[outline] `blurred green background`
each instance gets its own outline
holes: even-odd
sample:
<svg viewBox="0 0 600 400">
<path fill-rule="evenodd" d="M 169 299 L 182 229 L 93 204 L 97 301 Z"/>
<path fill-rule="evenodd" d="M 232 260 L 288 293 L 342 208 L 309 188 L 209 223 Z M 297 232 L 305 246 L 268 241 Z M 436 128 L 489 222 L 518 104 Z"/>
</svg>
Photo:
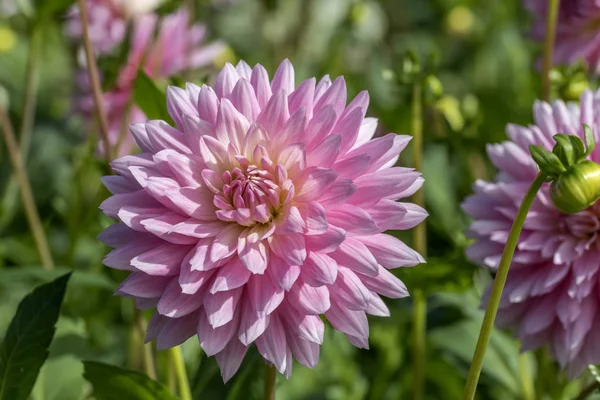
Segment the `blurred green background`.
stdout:
<svg viewBox="0 0 600 400">
<path fill-rule="evenodd" d="M 421 289 L 428 294 L 426 395 L 428 399 L 459 399 L 481 322 L 480 295 L 491 279 L 490 273 L 467 262 L 462 252 L 469 243 L 463 233 L 468 223 L 459 206 L 475 179 L 494 176 L 485 154 L 485 144 L 504 140 L 506 122 L 531 123 L 531 107 L 540 90 L 539 75 L 535 67 L 539 46 L 528 39 L 530 19 L 519 0 L 247 0 L 210 2 L 198 0 L 163 4 L 162 11 L 182 6 L 191 7 L 196 19 L 208 24 L 212 37 L 224 39 L 230 47 L 218 62 L 244 60 L 251 65 L 262 63 L 271 74 L 284 57 L 290 58 L 296 69 L 296 80 L 325 75 L 345 75 L 351 95 L 368 88 L 371 98 L 369 114 L 380 119 L 380 132 L 410 133 L 410 84 L 402 83 L 403 58 L 409 49 L 417 53 L 427 66 L 424 119 L 424 166 L 428 237 L 428 263 L 412 269 L 395 270 L 411 291 Z M 98 206 L 107 195 L 98 179 L 107 172 L 100 159 L 95 158 L 93 136 L 86 132 L 82 118 L 70 112 L 77 52 L 63 36 L 64 17 L 58 16 L 44 23 L 38 101 L 27 168 L 39 210 L 58 266 L 54 273 L 42 270 L 14 182 L 4 143 L 0 142 L 0 340 L 22 297 L 37 284 L 75 269 L 50 355 L 36 386 L 33 399 L 66 400 L 84 399 L 92 390 L 82 377 L 81 359 L 90 359 L 138 367 L 140 354 L 132 346 L 133 302 L 111 296 L 124 274 L 101 266 L 106 249 L 95 236 L 111 222 L 98 211 Z M 278 399 L 409 399 L 412 395 L 411 298 L 386 302 L 392 311 L 392 318 L 371 318 L 370 350 L 355 349 L 344 337 L 328 329 L 318 365 L 313 371 L 296 364 L 291 380 L 278 379 Z M 22 113 L 33 5 L 23 0 L 15 1 L 18 11 L 10 16 L 9 0 L 0 1 L 0 84 L 7 92 L 13 125 L 20 126 Z M 543 353 L 518 357 L 518 343 L 506 332 L 495 332 L 486 359 L 479 392 L 480 399 L 525 399 L 524 382 L 536 376 Z M 262 360 L 253 350 L 246 358 L 236 377 L 223 386 L 215 360 L 203 358 L 197 340 L 191 339 L 183 346 L 194 394 L 196 399 L 253 399 L 262 396 Z M 560 376 L 535 384 L 554 394 L 552 399 L 573 398 L 579 383 L 566 384 Z M 169 379 L 164 354 L 158 353 L 161 380 Z M 402 165 L 411 166 L 410 146 L 401 157 Z M 198 82 L 207 78 L 206 71 L 185 78 Z M 543 370 L 555 374 L 556 367 L 545 360 Z M 569 97 L 569 88 L 556 88 Z M 409 234 L 400 236 L 410 244 Z"/>
</svg>

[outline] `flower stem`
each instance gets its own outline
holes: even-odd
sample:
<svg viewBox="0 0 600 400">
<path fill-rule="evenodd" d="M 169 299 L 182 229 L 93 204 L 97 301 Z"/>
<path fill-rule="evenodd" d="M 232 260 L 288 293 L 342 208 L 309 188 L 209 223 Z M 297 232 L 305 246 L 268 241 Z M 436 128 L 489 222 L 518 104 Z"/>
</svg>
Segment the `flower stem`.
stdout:
<svg viewBox="0 0 600 400">
<path fill-rule="evenodd" d="M 542 73 L 542 98 L 545 102 L 550 100 L 550 71 L 552 64 L 554 46 L 558 13 L 560 0 L 548 0 L 548 6 L 546 22 L 546 27 Z"/>
<path fill-rule="evenodd" d="M 413 400 L 422 400 L 424 397 L 425 381 L 426 359 L 426 344 L 425 340 L 427 325 L 427 298 L 421 289 L 416 289 L 412 295 L 413 305 L 413 367 L 414 379 L 413 386 L 414 390 L 413 395 Z M 412 111 L 413 156 L 415 169 L 418 171 L 423 171 L 423 133 L 422 110 L 422 92 L 421 81 L 416 81 L 413 86 Z M 422 223 L 413 228 L 413 245 L 416 251 L 424 257 L 426 257 L 427 248 L 426 237 L 426 224 Z M 412 202 L 424 208 L 424 191 L 421 189 L 414 194 Z"/>
<path fill-rule="evenodd" d="M 5 109 L 0 104 L 0 122 L 10 158 L 20 189 L 25 211 L 43 267 L 48 270 L 53 269 L 54 264 L 45 233 L 37 209 L 27 174 L 9 117 Z"/>
<path fill-rule="evenodd" d="M 264 400 L 275 400 L 276 371 L 274 365 L 267 363 L 265 370 L 264 393 Z"/>
<path fill-rule="evenodd" d="M 179 391 L 179 395 L 182 400 L 192 400 L 192 397 L 189 383 L 184 361 L 180 346 L 176 346 L 169 349 L 169 353 L 173 363 L 175 367 L 175 371 L 177 379 Z"/>
<path fill-rule="evenodd" d="M 583 400 L 588 398 L 592 393 L 600 388 L 599 382 L 595 381 L 589 385 L 584 388 L 578 395 L 578 396 L 573 399 L 575 400 Z"/>
<path fill-rule="evenodd" d="M 535 400 L 535 390 L 533 380 L 531 375 L 531 371 L 528 360 L 528 355 L 525 353 L 521 353 L 519 356 L 519 370 L 523 400 Z"/>
<path fill-rule="evenodd" d="M 83 39 L 86 57 L 86 65 L 92 89 L 101 139 L 105 148 L 105 153 L 109 163 L 112 159 L 112 151 L 108 134 L 108 124 L 107 124 L 102 92 L 95 58 L 93 49 L 89 35 L 89 28 L 86 4 L 84 0 L 78 0 L 79 5 L 80 17 L 82 25 Z"/>
<path fill-rule="evenodd" d="M 35 114 L 37 99 L 37 93 L 39 78 L 39 66 L 41 51 L 41 44 L 42 34 L 39 28 L 34 27 L 31 37 L 29 46 L 29 50 L 26 73 L 26 85 L 24 103 L 22 117 L 22 122 L 19 134 L 19 142 L 22 159 L 24 164 L 26 163 L 32 135 L 32 130 Z"/>
<path fill-rule="evenodd" d="M 464 393 L 464 400 L 471 400 L 474 398 L 483 363 L 485 353 L 493 328 L 495 319 L 499 306 L 503 289 L 507 278 L 510 265 L 528 212 L 535 198 L 545 179 L 545 174 L 539 173 L 533 181 L 521 203 L 509 234 L 492 287 L 491 293 L 489 298 L 474 355 L 468 375 Z"/>
</svg>

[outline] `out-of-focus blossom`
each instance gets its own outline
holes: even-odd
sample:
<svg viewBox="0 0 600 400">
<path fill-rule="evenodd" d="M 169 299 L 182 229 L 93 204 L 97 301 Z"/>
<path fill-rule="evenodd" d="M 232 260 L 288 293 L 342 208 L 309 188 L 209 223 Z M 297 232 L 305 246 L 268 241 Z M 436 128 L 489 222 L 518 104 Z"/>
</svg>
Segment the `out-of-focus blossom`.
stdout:
<svg viewBox="0 0 600 400">
<path fill-rule="evenodd" d="M 120 154 L 128 154 L 134 145 L 133 138 L 129 135 L 120 139 L 124 124 L 142 122 L 147 118 L 139 108 L 130 104 L 133 99 L 133 88 L 137 73 L 140 68 L 149 76 L 154 79 L 164 78 L 208 65 L 224 51 L 225 45 L 221 42 L 205 43 L 207 33 L 205 25 L 199 24 L 190 25 L 189 16 L 185 9 L 161 18 L 154 14 L 143 15 L 134 20 L 128 59 L 119 74 L 114 88 L 103 94 L 109 128 L 109 142 L 114 146 L 121 140 Z M 76 101 L 78 108 L 89 115 L 93 115 L 93 100 L 89 86 L 84 84 L 80 88 L 83 95 Z"/>
<path fill-rule="evenodd" d="M 579 375 L 587 365 L 600 363 L 600 241 L 598 237 L 600 230 L 600 204 L 596 204 L 576 214 L 566 214 L 559 211 L 550 199 L 550 184 L 545 184 L 537 196 L 524 224 L 503 295 L 497 319 L 498 326 L 513 329 L 521 341 L 523 352 L 547 345 L 553 356 L 572 378 Z M 551 104 L 537 102 L 534 106 L 535 125 L 525 127 L 509 124 L 507 130 L 510 141 L 488 146 L 489 158 L 500 171 L 493 182 L 477 181 L 474 187 L 475 193 L 463 202 L 463 209 L 475 219 L 468 232 L 476 241 L 466 252 L 470 259 L 493 269 L 497 267 L 512 224 L 521 201 L 538 171 L 528 149 L 531 144 L 540 145 L 548 150 L 554 147 L 554 134 L 561 133 L 583 136 L 582 123 L 592 127 L 597 143 L 600 130 L 600 92 L 585 91 L 581 96 L 580 106 L 574 103 L 566 104 L 559 100 Z M 600 162 L 600 152 L 597 148 L 587 159 Z"/>
<path fill-rule="evenodd" d="M 413 194 L 423 184 L 419 174 L 411 169 L 394 166 L 410 137 L 392 134 L 373 139 L 377 120 L 364 117 L 370 100 L 366 91 L 360 93 L 348 104 L 344 78 L 307 79 L 296 87 L 292 65 L 284 60 L 271 81 L 264 67 L 226 64 L 213 87 L 188 84 L 185 90 L 171 86 L 167 93 L 167 110 L 177 126 L 173 127 L 160 120 L 130 126 L 142 154 L 119 158 L 112 164 L 117 176 L 105 177 L 104 182 L 113 195 L 100 206 L 107 216 L 121 220 L 103 232 L 99 238 L 114 249 L 103 261 L 109 267 L 132 272 L 120 286 L 116 294 L 135 298 L 138 308 L 158 308 L 148 326 L 147 340 L 156 340 L 159 349 L 177 345 L 196 334 L 206 354 L 215 355 L 225 382 L 236 373 L 249 346 L 255 343 L 261 355 L 289 378 L 293 359 L 310 368 L 316 366 L 324 336 L 323 316 L 356 346 L 367 349 L 369 332 L 367 314 L 389 317 L 389 311 L 380 295 L 397 299 L 408 295 L 405 285 L 387 269 L 412 266 L 424 261 L 421 256 L 385 231 L 411 229 L 428 215 L 420 206 L 395 201 Z"/>
<path fill-rule="evenodd" d="M 554 62 L 558 64 L 574 64 L 582 59 L 594 73 L 600 73 L 600 4 L 597 0 L 569 0 L 560 2 L 554 53 Z M 547 0 L 525 0 L 525 5 L 534 15 L 534 24 L 533 33 L 535 38 L 541 41 L 544 39 L 546 27 Z"/>
</svg>

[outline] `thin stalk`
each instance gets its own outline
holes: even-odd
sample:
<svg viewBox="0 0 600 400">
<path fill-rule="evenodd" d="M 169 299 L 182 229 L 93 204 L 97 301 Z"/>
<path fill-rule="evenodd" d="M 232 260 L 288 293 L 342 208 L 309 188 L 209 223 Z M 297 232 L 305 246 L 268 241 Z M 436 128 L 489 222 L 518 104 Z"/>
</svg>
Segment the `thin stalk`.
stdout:
<svg viewBox="0 0 600 400">
<path fill-rule="evenodd" d="M 529 366 L 528 357 L 526 353 L 521 353 L 519 356 L 519 370 L 523 400 L 535 400 L 535 391 L 534 384 L 531 373 L 531 370 Z"/>
<path fill-rule="evenodd" d="M 139 337 L 141 339 L 138 343 L 142 343 L 142 362 L 144 371 L 151 379 L 156 380 L 157 376 L 151 344 L 149 343 L 144 343 L 144 336 L 146 331 L 147 325 L 146 320 L 142 312 L 135 307 L 134 313 L 135 323 L 137 325 Z"/>
<path fill-rule="evenodd" d="M 0 105 L 0 122 L 11 162 L 19 185 L 27 219 L 31 229 L 39 256 L 43 267 L 48 270 L 53 269 L 54 264 L 45 233 L 36 206 L 32 191 L 15 136 L 13 128 L 6 110 Z"/>
<path fill-rule="evenodd" d="M 425 294 L 420 290 L 415 290 L 412 297 L 413 303 L 413 363 L 414 383 L 413 400 L 420 400 L 424 399 L 425 385 L 426 355 L 426 344 L 425 340 L 427 325 L 427 299 Z M 422 105 L 422 88 L 420 82 L 416 82 L 413 87 L 412 114 L 413 154 L 415 168 L 418 172 L 423 170 L 423 128 Z M 413 228 L 413 243 L 415 250 L 426 258 L 427 247 L 426 238 L 426 224 L 422 223 Z M 424 208 L 424 191 L 421 189 L 414 194 L 412 202 Z"/>
<path fill-rule="evenodd" d="M 550 91 L 551 87 L 550 82 L 550 70 L 552 65 L 554 45 L 555 41 L 558 12 L 560 0 L 548 0 L 548 7 L 546 19 L 546 29 L 544 47 L 544 52 L 542 72 L 542 98 L 545 102 L 550 100 Z"/>
<path fill-rule="evenodd" d="M 264 400 L 275 400 L 275 396 L 276 390 L 275 391 L 276 381 L 276 369 L 272 364 L 268 363 L 265 367 L 264 393 Z"/>
<path fill-rule="evenodd" d="M 33 29 L 29 45 L 29 51 L 26 72 L 26 84 L 24 101 L 22 115 L 22 121 L 19 133 L 19 142 L 22 159 L 24 164 L 26 164 L 32 136 L 32 129 L 34 121 L 37 99 L 37 93 L 39 81 L 39 76 L 41 53 L 41 41 L 42 37 L 38 27 Z"/>
<path fill-rule="evenodd" d="M 510 265 L 528 212 L 535 198 L 545 179 L 545 174 L 539 173 L 534 180 L 522 201 L 510 231 L 492 287 L 491 293 L 489 298 L 474 355 L 468 375 L 464 393 L 464 400 L 470 400 L 474 399 L 477 385 L 483 364 L 484 357 L 493 328 L 495 319 L 499 306 L 503 289 L 507 278 Z"/>
<path fill-rule="evenodd" d="M 600 388 L 599 384 L 596 380 L 594 382 L 587 386 L 580 392 L 578 396 L 573 399 L 575 400 L 583 400 L 588 398 L 592 393 Z"/>
<path fill-rule="evenodd" d="M 178 384 L 179 391 L 179 395 L 182 400 L 192 400 L 192 397 L 188 378 L 183 357 L 180 346 L 176 346 L 169 349 L 170 357 L 172 358 L 175 369 L 176 376 Z"/>
<path fill-rule="evenodd" d="M 98 71 L 94 54 L 93 47 L 90 40 L 89 33 L 89 27 L 86 4 L 84 0 L 78 0 L 79 5 L 80 17 L 82 25 L 83 39 L 86 57 L 86 66 L 92 88 L 92 92 L 94 100 L 101 139 L 105 148 L 105 153 L 109 163 L 112 159 L 112 151 L 108 134 L 108 125 L 105 112 L 103 98 Z"/>
</svg>

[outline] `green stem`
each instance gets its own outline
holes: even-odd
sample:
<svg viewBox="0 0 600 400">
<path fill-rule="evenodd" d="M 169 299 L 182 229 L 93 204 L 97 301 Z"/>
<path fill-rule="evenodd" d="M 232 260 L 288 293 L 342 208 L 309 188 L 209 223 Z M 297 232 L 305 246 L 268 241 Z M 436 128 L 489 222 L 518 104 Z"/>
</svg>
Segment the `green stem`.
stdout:
<svg viewBox="0 0 600 400">
<path fill-rule="evenodd" d="M 471 400 L 474 398 L 483 363 L 485 353 L 493 328 L 495 319 L 499 306 L 503 289 L 507 278 L 509 269 L 518 241 L 520 233 L 522 229 L 528 212 L 535 198 L 545 179 L 545 174 L 539 173 L 534 180 L 522 201 L 510 231 L 491 290 L 474 355 L 468 375 L 464 395 L 464 400 Z"/>
<path fill-rule="evenodd" d="M 593 383 L 583 389 L 579 394 L 574 400 L 582 400 L 586 399 L 595 391 L 600 388 L 599 383 L 595 381 Z"/>
<path fill-rule="evenodd" d="M 147 322 L 142 312 L 136 308 L 134 310 L 134 316 L 135 320 L 134 322 L 137 326 L 137 338 L 140 340 L 136 342 L 141 344 L 142 348 L 142 362 L 145 373 L 152 379 L 156 380 L 157 377 L 152 347 L 150 343 L 144 343 L 144 337 L 147 327 Z"/>
<path fill-rule="evenodd" d="M 413 400 L 420 400 L 424 399 L 425 385 L 426 355 L 426 344 L 425 340 L 427 325 L 427 296 L 420 290 L 415 290 L 412 297 L 413 301 L 413 369 L 414 377 L 413 388 Z M 422 91 L 421 82 L 416 82 L 413 87 L 412 113 L 413 155 L 415 168 L 418 172 L 423 170 L 423 142 Z M 413 228 L 413 244 L 416 251 L 424 257 L 426 257 L 427 248 L 426 237 L 426 224 L 422 223 Z M 424 208 L 424 191 L 421 189 L 414 194 L 412 202 Z"/>
<path fill-rule="evenodd" d="M 43 267 L 48 270 L 53 269 L 54 264 L 46 236 L 35 202 L 32 191 L 15 136 L 9 117 L 5 109 L 0 104 L 0 122 L 11 162 L 13 167 L 16 178 L 21 190 L 21 195 L 27 219 L 30 226 L 41 262 Z"/>
<path fill-rule="evenodd" d="M 177 346 L 169 349 L 170 355 L 172 358 L 175 369 L 178 385 L 179 391 L 179 395 L 182 400 L 192 400 L 192 397 L 188 378 L 183 357 L 180 346 Z"/>
<path fill-rule="evenodd" d="M 549 0 L 546 21 L 546 30 L 544 48 L 544 52 L 542 72 L 542 99 L 549 102 L 551 89 L 550 80 L 550 71 L 552 64 L 554 46 L 558 13 L 560 0 Z"/>
<path fill-rule="evenodd" d="M 104 101 L 98 72 L 93 47 L 89 35 L 89 28 L 86 4 L 85 0 L 78 0 L 79 5 L 80 17 L 82 25 L 83 39 L 86 58 L 86 66 L 92 88 L 92 92 L 94 100 L 101 139 L 104 145 L 106 157 L 109 164 L 112 159 L 112 151 L 108 133 L 108 124 L 106 119 L 106 115 L 104 107 Z"/>
<path fill-rule="evenodd" d="M 519 368 L 523 400 L 535 400 L 535 394 L 534 383 L 531 375 L 531 371 L 528 360 L 528 355 L 522 352 L 519 356 Z"/>
<path fill-rule="evenodd" d="M 275 368 L 272 364 L 268 363 L 265 368 L 264 392 L 264 400 L 275 400 L 276 372 Z"/>
</svg>

